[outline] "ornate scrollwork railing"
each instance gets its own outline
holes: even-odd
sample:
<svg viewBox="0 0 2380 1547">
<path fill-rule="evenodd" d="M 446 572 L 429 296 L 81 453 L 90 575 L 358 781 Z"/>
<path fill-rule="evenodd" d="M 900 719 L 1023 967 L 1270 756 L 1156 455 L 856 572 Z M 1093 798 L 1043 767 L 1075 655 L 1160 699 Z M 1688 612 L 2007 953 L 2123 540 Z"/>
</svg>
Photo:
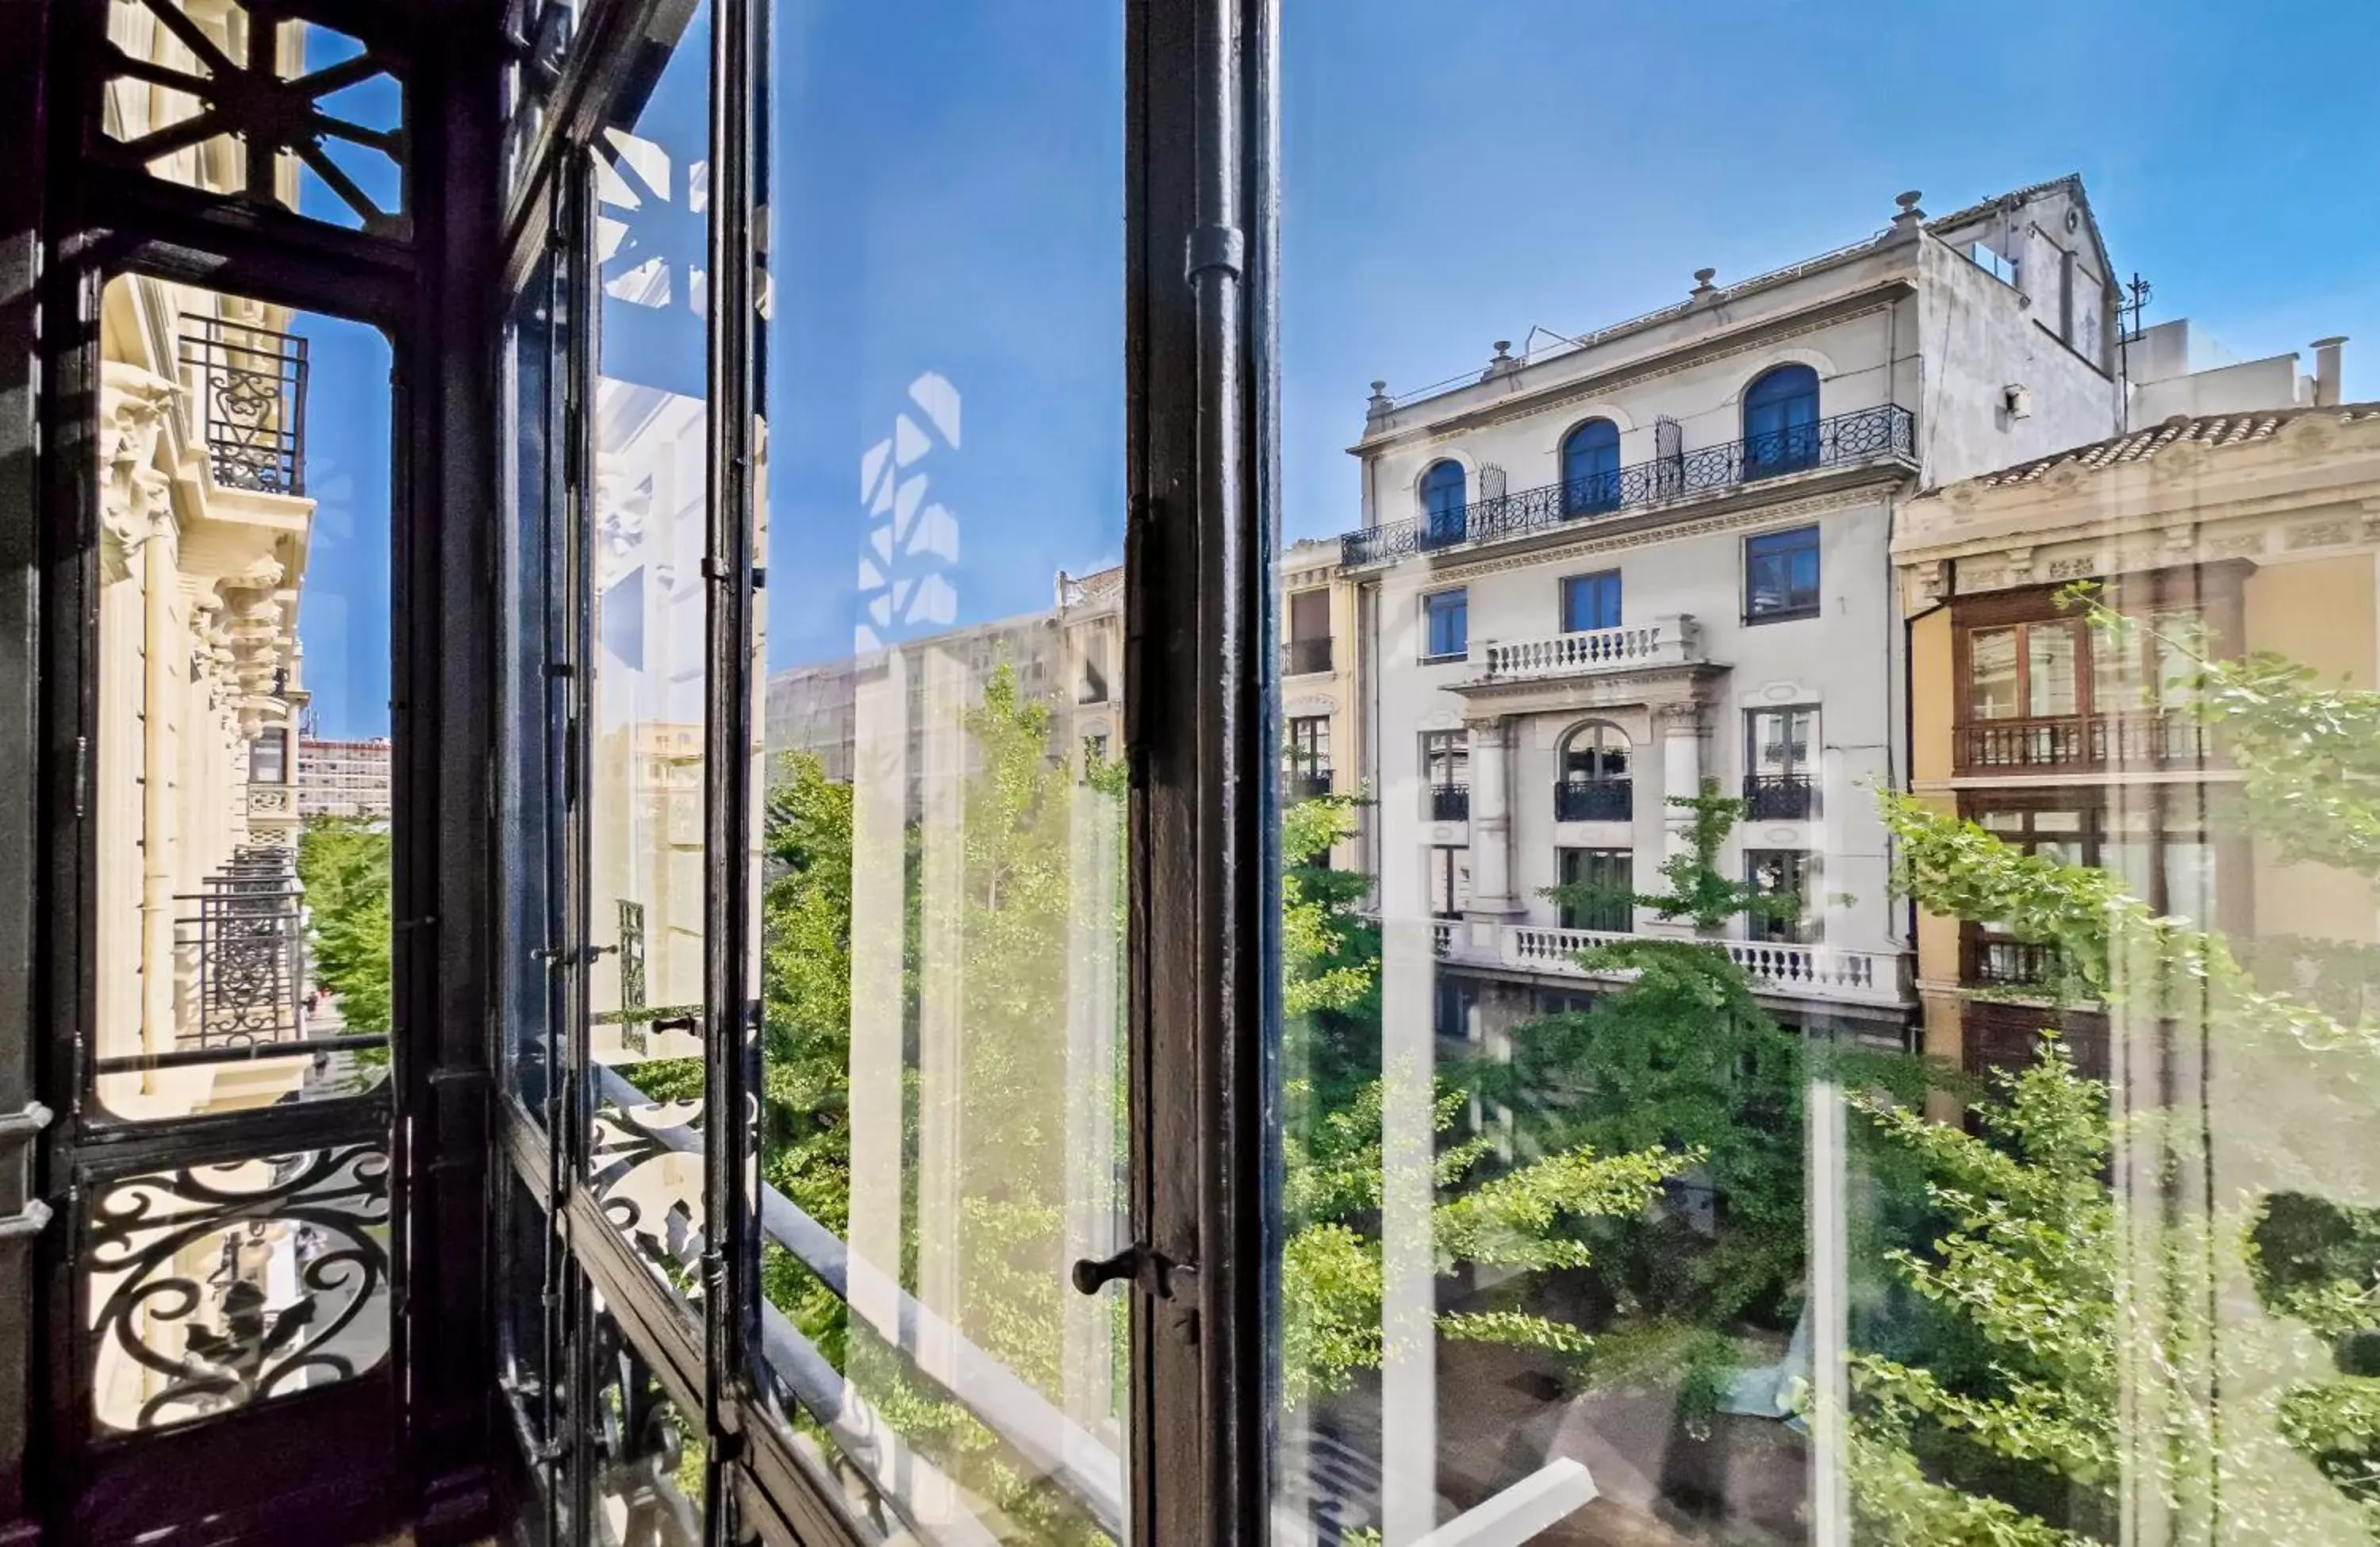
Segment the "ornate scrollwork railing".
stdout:
<svg viewBox="0 0 2380 1547">
<path fill-rule="evenodd" d="M 121 1431 L 162 1428 L 366 1373 L 384 1359 L 389 1347 L 388 1156 L 382 1145 L 367 1143 L 128 1175 L 99 1188 L 86 1226 L 81 1255 L 95 1416 L 103 1426 Z"/>
<path fill-rule="evenodd" d="M 305 338 L 260 327 L 228 323 L 217 317 L 188 316 L 181 340 L 181 362 L 196 379 L 211 469 L 217 486 L 295 496 L 303 493 L 305 401 L 309 365 Z"/>
<path fill-rule="evenodd" d="M 197 911 L 176 920 L 176 944 L 192 993 L 195 1021 L 183 1029 L 182 1041 L 201 1047 L 232 1047 L 294 1041 L 302 1034 L 300 1005 L 305 976 L 304 923 L 293 848 L 262 845 L 242 847 L 225 870 L 206 878 L 207 891 L 177 899 L 197 905 Z"/>
</svg>

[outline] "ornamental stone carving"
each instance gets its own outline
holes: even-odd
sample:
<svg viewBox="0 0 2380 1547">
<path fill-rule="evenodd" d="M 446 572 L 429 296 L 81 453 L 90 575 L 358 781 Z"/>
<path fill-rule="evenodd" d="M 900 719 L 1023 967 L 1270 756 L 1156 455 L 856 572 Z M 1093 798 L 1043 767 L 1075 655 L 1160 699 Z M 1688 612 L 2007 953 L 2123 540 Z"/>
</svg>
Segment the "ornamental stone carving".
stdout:
<svg viewBox="0 0 2380 1547">
<path fill-rule="evenodd" d="M 103 361 L 99 408 L 99 457 L 102 472 L 101 512 L 103 528 L 128 551 L 165 530 L 171 521 L 170 477 L 155 466 L 160 437 L 179 390 L 171 380 L 123 361 Z"/>
</svg>

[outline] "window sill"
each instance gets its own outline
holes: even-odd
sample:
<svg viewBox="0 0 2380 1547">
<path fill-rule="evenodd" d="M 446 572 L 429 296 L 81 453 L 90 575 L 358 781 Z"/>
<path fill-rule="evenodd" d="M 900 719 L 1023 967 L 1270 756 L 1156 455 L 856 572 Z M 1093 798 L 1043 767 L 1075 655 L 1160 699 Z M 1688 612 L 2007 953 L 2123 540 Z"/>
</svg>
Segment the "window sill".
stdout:
<svg viewBox="0 0 2380 1547">
<path fill-rule="evenodd" d="M 1817 606 L 1800 609 L 1785 610 L 1755 615 L 1745 615 L 1741 620 L 1744 627 L 1813 619 L 1822 615 L 1822 609 Z"/>
<path fill-rule="evenodd" d="M 1463 663 L 1468 660 L 1467 652 L 1433 655 L 1427 654 L 1417 657 L 1416 665 L 1439 665 Z"/>
</svg>

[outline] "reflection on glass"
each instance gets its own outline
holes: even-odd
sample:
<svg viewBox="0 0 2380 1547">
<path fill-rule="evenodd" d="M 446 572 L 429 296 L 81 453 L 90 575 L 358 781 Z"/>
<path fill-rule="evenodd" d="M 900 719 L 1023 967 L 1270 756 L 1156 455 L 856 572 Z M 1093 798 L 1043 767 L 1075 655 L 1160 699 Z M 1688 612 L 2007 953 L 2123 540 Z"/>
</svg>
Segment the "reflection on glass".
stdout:
<svg viewBox="0 0 2380 1547">
<path fill-rule="evenodd" d="M 1442 202 L 1375 198 L 1376 176 L 1519 194 L 1575 169 L 1573 126 L 1549 107 L 1416 127 L 1384 147 L 1358 105 L 1447 55 L 1444 17 L 1416 27 L 1391 6 L 1354 23 L 1293 7 L 1288 18 L 1283 522 L 1293 537 L 1339 532 L 1354 682 L 1333 737 L 1353 798 L 1284 784 L 1277 1541 L 1412 1544 L 2365 1542 L 2380 1530 L 2380 1153 L 2368 1140 L 2380 1070 L 2380 712 L 2374 528 L 2338 518 L 2340 491 L 2380 494 L 2380 410 L 2352 402 L 2337 339 L 2236 367 L 2125 283 L 2133 263 L 2203 264 L 2208 252 L 2111 253 L 2099 212 L 2191 201 L 2188 183 L 2084 193 L 2080 178 L 1963 189 L 1948 201 L 1804 178 L 1854 211 L 1838 236 L 1595 316 L 1597 286 L 1634 286 L 1642 222 L 1740 243 L 1743 214 L 1612 184 L 1580 212 L 1536 203 L 1519 239 L 1444 241 Z M 1475 523 L 1462 554 L 1414 541 L 1419 499 L 1451 468 L 1524 491 L 1568 478 L 1566 436 L 1589 419 L 1618 426 L 1621 468 L 1679 467 L 1644 523 Z M 1623 27 L 1466 16 L 1458 50 L 1589 53 L 1627 68 Z M 1566 330 L 1472 357 L 1453 329 L 1503 293 L 1572 295 Z M 1612 652 L 1574 650 L 1564 580 L 1609 572 L 1627 604 Z M 1767 37 L 1730 79 L 1756 83 L 1824 63 Z M 1460 596 L 1473 664 L 1449 670 L 1433 599 Z M 1761 176 L 1726 154 L 1693 170 L 1758 204 Z M 1463 830 L 1433 798 L 1467 728 Z M 1364 392 L 1376 360 L 1402 358 L 1433 387 Z M 1329 713 L 1293 679 L 1279 686 L 1285 725 Z M 1633 788 L 1580 832 L 1598 776 Z M 1791 457 L 1733 442 L 1791 432 Z"/>
<path fill-rule="evenodd" d="M 120 1117 L 151 1120 L 354 1094 L 384 1078 L 391 1025 L 390 776 L 388 666 L 387 349 L 371 330 L 159 280 L 124 276 L 108 285 L 103 307 L 99 461 L 98 731 L 93 773 L 96 1018 L 90 1042 L 101 1103 Z M 339 399 L 339 413 L 308 415 L 308 397 L 322 391 Z"/>
<path fill-rule="evenodd" d="M 926 3 L 892 13 L 827 9 L 786 18 L 776 45 L 768 353 L 765 751 L 757 911 L 765 1062 L 761 1139 L 765 1361 L 793 1434 L 868 1532 L 941 1541 L 1102 1542 L 1125 1535 L 1123 1294 L 1078 1295 L 1068 1269 L 1122 1246 L 1124 1191 L 1123 600 L 1121 12 L 1073 6 L 1018 10 Z"/>
<path fill-rule="evenodd" d="M 707 405 L 702 396 L 708 195 L 709 8 L 698 6 L 645 98 L 623 104 L 595 147 L 598 357 L 594 395 L 592 530 L 581 536 L 589 622 L 586 754 L 589 1056 L 596 1066 L 589 1166 L 606 1214 L 686 1302 L 697 1297 L 702 1219 L 701 1097 L 705 847 L 705 717 L 708 686 Z"/>
</svg>

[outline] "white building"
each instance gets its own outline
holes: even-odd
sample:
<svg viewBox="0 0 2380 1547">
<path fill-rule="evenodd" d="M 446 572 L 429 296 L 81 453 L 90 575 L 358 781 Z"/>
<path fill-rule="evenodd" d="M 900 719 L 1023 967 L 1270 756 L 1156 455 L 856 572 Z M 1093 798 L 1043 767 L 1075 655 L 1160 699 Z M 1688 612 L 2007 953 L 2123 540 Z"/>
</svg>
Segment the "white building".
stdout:
<svg viewBox="0 0 2380 1547">
<path fill-rule="evenodd" d="M 1729 873 L 1800 896 L 1804 920 L 1731 924 L 1734 952 L 1788 1020 L 1850 1019 L 1898 1041 L 1911 1017 L 1905 908 L 1894 901 L 1873 788 L 1901 781 L 1903 640 L 1888 549 L 1896 505 L 1912 492 L 2112 432 L 2121 414 L 2111 271 L 2079 180 L 2069 177 L 1928 220 L 1909 193 L 1888 227 L 1855 244 L 1732 286 L 1702 270 L 1685 301 L 1520 359 L 1504 343 L 1477 376 L 1391 399 L 1377 383 L 1361 440 L 1362 527 L 1342 539 L 1345 572 L 1361 587 L 1366 774 L 1379 796 L 1369 857 L 1389 932 L 1385 1021 L 1391 1056 L 1426 1057 L 1437 1034 L 1478 1039 L 1592 986 L 1572 957 L 1599 932 L 1691 934 L 1642 907 L 1561 907 L 1544 894 L 1565 880 L 1641 893 L 1662 890 L 1659 864 L 1684 847 L 1685 813 L 1664 803 L 1709 782 L 1753 803 L 1719 860 Z"/>
<path fill-rule="evenodd" d="M 392 812 L 392 744 L 386 737 L 361 739 L 327 739 L 308 737 L 298 741 L 296 780 L 299 817 L 330 816 L 387 822 Z"/>
</svg>

